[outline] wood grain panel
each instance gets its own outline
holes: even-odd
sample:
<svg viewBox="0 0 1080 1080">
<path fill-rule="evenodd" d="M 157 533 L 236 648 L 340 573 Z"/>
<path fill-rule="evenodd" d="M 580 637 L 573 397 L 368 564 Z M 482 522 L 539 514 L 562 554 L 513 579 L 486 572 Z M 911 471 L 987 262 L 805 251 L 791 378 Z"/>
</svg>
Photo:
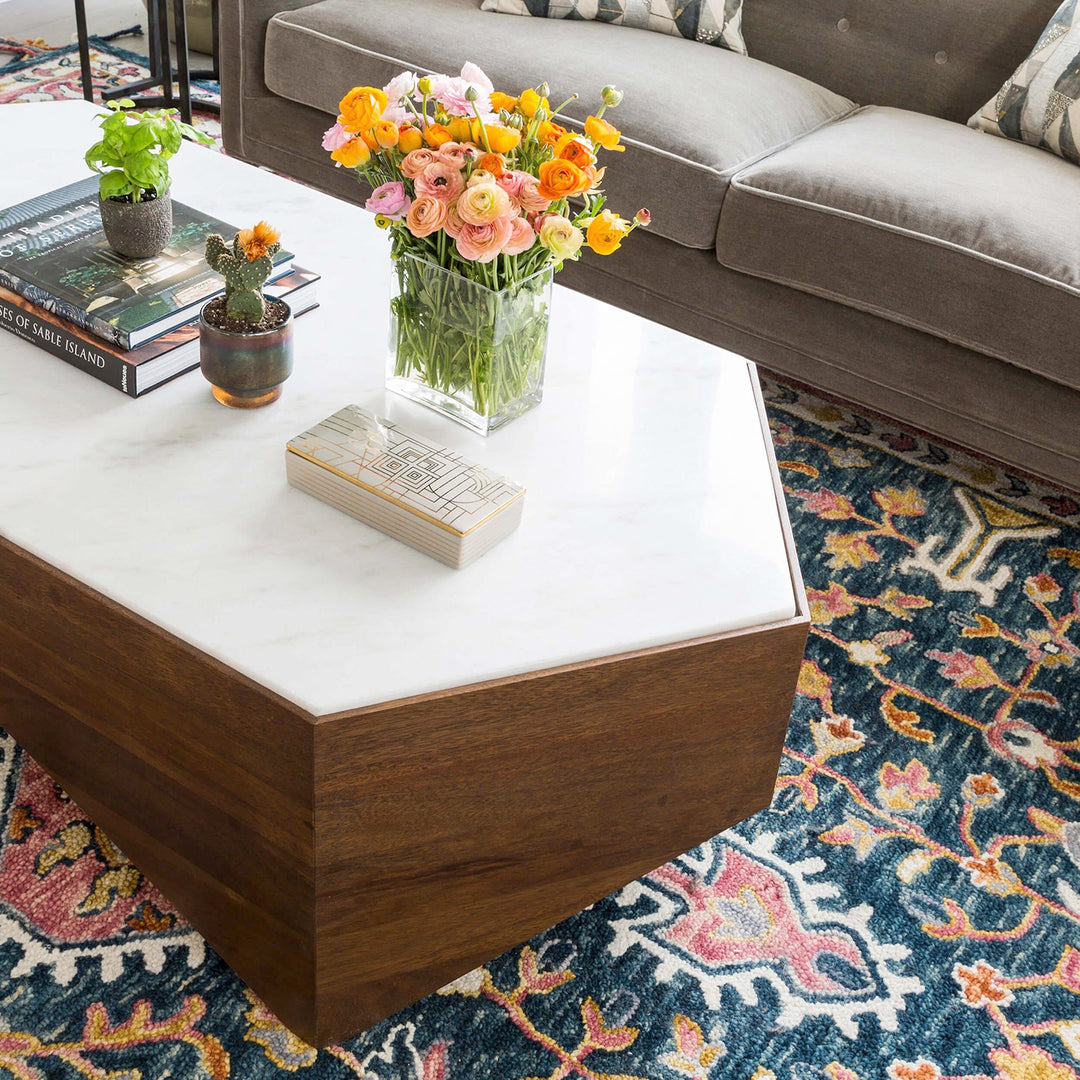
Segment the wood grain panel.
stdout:
<svg viewBox="0 0 1080 1080">
<path fill-rule="evenodd" d="M 224 666 L 6 541 L 0 540 L 0 723 L 38 760 L 286 1022 L 313 1033 L 314 993 L 312 751 L 311 717 Z"/>
<path fill-rule="evenodd" d="M 725 635 L 497 682 L 321 720 L 316 729 L 316 837 L 319 1024 L 317 1039 L 335 1039 L 392 1011 L 574 912 L 765 806 L 771 797 L 808 628 L 802 616 L 769 629 Z"/>
</svg>

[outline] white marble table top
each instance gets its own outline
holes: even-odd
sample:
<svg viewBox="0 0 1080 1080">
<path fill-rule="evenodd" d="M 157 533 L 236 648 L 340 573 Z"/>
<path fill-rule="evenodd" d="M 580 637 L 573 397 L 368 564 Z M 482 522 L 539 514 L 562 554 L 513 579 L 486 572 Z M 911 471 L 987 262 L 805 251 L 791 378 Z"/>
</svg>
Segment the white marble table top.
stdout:
<svg viewBox="0 0 1080 1080">
<path fill-rule="evenodd" d="M 388 244 L 364 210 L 189 143 L 172 162 L 176 198 L 243 227 L 265 218 L 277 226 L 300 264 L 320 272 L 320 308 L 296 322 L 296 369 L 277 404 L 247 413 L 221 407 L 197 370 L 135 400 L 6 332 L 0 332 L 0 534 L 316 715 L 789 618 L 796 610 L 767 454 L 745 360 L 560 287 L 554 297 L 544 403 L 486 439 L 383 390 L 388 314 Z M 515 533 L 465 570 L 452 570 L 286 485 L 284 448 L 289 439 L 353 402 L 521 482 L 527 489 L 524 520 Z M 7 206 L 83 176 L 82 152 L 95 138 L 94 106 L 73 102 L 8 105 L 0 111 L 0 206 Z"/>
</svg>

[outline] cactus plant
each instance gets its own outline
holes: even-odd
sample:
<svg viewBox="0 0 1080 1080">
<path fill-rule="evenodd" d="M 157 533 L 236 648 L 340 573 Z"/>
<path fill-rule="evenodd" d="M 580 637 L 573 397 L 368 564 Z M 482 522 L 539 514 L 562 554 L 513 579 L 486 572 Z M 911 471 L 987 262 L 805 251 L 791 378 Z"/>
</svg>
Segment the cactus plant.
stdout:
<svg viewBox="0 0 1080 1080">
<path fill-rule="evenodd" d="M 226 314 L 255 328 L 265 316 L 265 303 L 263 289 L 273 269 L 273 256 L 280 250 L 279 233 L 264 222 L 259 222 L 254 228 L 237 232 L 230 245 L 218 234 L 208 235 L 206 242 L 205 256 L 209 266 L 225 280 Z"/>
</svg>

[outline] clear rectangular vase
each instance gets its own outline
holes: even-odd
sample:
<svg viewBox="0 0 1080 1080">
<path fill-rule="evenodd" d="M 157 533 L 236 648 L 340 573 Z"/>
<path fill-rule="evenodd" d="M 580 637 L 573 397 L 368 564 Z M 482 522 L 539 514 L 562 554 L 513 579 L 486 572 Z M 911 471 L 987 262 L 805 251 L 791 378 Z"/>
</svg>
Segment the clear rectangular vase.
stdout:
<svg viewBox="0 0 1080 1080">
<path fill-rule="evenodd" d="M 498 291 L 416 256 L 403 254 L 392 262 L 391 313 L 387 385 L 391 390 L 435 410 L 484 435 L 538 404 L 542 397 L 553 269 L 547 268 Z"/>
</svg>

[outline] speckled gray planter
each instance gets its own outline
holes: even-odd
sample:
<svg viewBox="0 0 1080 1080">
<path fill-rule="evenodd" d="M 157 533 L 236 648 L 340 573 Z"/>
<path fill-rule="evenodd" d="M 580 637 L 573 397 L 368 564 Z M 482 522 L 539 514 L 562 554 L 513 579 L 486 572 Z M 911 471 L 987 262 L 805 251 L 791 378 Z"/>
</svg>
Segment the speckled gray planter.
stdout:
<svg viewBox="0 0 1080 1080">
<path fill-rule="evenodd" d="M 214 397 L 223 404 L 235 408 L 257 408 L 277 400 L 281 393 L 281 386 L 291 373 L 293 364 L 293 313 L 289 308 L 286 321 L 278 327 L 257 333 L 241 333 L 221 330 L 206 321 L 204 311 L 200 311 L 200 368 L 203 375 L 212 385 Z"/>
<path fill-rule="evenodd" d="M 122 255 L 133 258 L 148 258 L 159 254 L 168 244 L 172 234 L 172 207 L 170 193 L 166 193 L 156 198 L 135 203 L 114 199 L 99 199 L 102 222 L 106 238 L 111 248 Z"/>
</svg>

